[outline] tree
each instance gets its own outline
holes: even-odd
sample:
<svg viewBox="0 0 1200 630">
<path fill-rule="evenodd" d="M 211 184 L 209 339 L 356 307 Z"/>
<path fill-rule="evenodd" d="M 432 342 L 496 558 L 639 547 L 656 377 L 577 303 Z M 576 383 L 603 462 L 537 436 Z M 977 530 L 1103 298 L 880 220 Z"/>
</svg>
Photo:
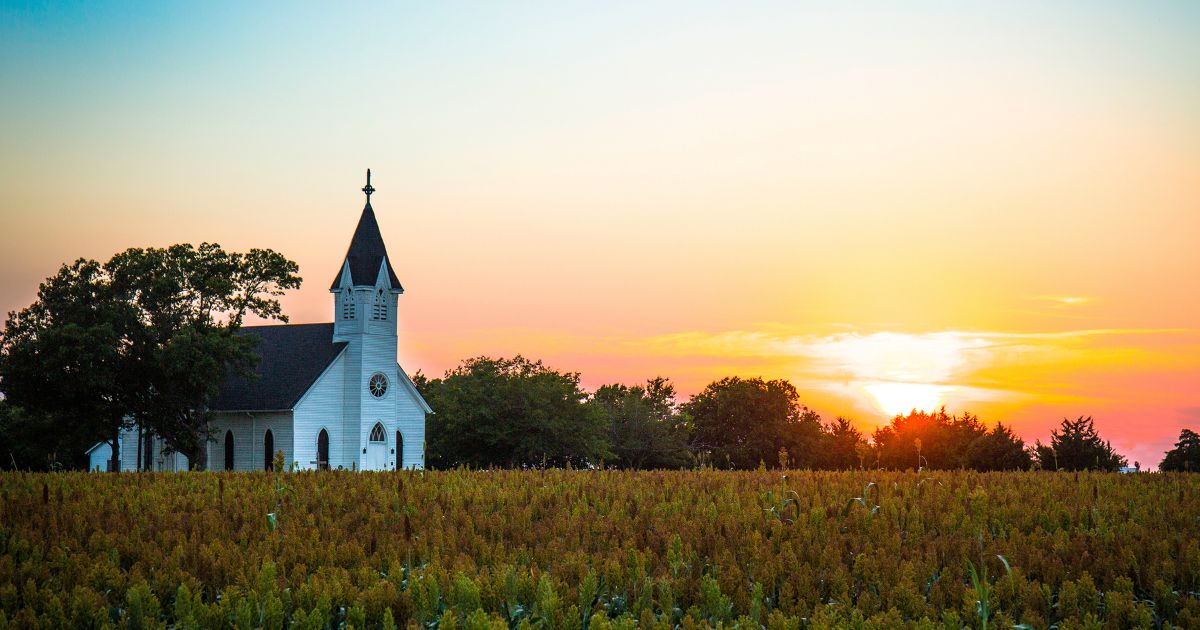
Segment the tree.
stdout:
<svg viewBox="0 0 1200 630">
<path fill-rule="evenodd" d="M 913 411 L 906 416 L 895 416 L 889 425 L 875 430 L 873 437 L 880 465 L 895 469 L 922 468 L 945 469 L 965 468 L 971 465 L 968 455 L 968 445 L 987 433 L 987 429 L 977 417 L 969 413 L 958 416 L 948 415 L 944 408 L 936 412 Z"/>
<path fill-rule="evenodd" d="M 184 453 L 194 465 L 203 462 L 202 452 L 208 440 L 209 402 L 230 370 L 248 376 L 256 363 L 255 337 L 236 334 L 247 314 L 287 322 L 277 298 L 287 289 L 299 288 L 298 264 L 269 249 L 252 249 L 247 253 L 226 252 L 218 244 L 204 243 L 197 247 L 185 243 L 165 248 L 131 248 L 114 256 L 104 267 L 117 294 L 137 311 L 140 325 L 129 341 L 141 367 L 134 411 L 139 426 L 164 439 L 168 449 Z"/>
<path fill-rule="evenodd" d="M 821 463 L 821 467 L 843 470 L 858 468 L 865 463 L 860 456 L 864 448 L 869 451 L 869 446 L 863 434 L 851 424 L 848 419 L 840 417 L 828 425 L 824 434 Z"/>
<path fill-rule="evenodd" d="M 605 420 L 610 429 L 609 438 L 616 465 L 623 468 L 648 469 L 678 468 L 690 465 L 693 461 L 680 426 L 676 407 L 674 387 L 666 378 L 658 377 L 647 381 L 645 386 L 606 385 L 599 388 L 588 401 Z"/>
<path fill-rule="evenodd" d="M 970 468 L 982 471 L 1027 470 L 1032 466 L 1032 459 L 1023 440 L 1001 423 L 997 423 L 992 430 L 974 439 L 967 448 L 967 463 Z"/>
<path fill-rule="evenodd" d="M 35 304 L 9 316 L 0 349 L 0 388 L 11 403 L 25 409 L 33 418 L 45 418 L 61 446 L 103 440 L 113 445 L 113 470 L 119 469 L 117 441 L 120 430 L 134 423 L 165 439 L 168 448 L 185 453 L 195 463 L 206 438 L 207 403 L 229 370 L 248 372 L 256 358 L 253 338 L 236 335 L 246 313 L 287 321 L 275 296 L 300 284 L 297 264 L 270 250 L 255 249 L 245 254 L 224 252 L 218 245 L 206 243 L 199 246 L 177 245 L 168 248 L 130 249 L 116 255 L 104 265 L 82 258 L 42 284 Z"/>
<path fill-rule="evenodd" d="M 142 371 L 130 341 L 139 334 L 140 321 L 130 303 L 118 296 L 101 264 L 81 258 L 70 265 L 66 265 L 40 285 L 36 302 L 22 311 L 9 313 L 0 344 L 0 387 L 10 405 L 23 409 L 22 433 L 32 440 L 35 435 L 44 450 L 72 446 L 80 449 L 98 440 L 113 444 L 113 470 L 119 470 L 117 439 L 120 430 L 129 424 L 137 387 L 135 378 Z"/>
<path fill-rule="evenodd" d="M 691 398 L 681 409 L 689 416 L 689 444 L 694 451 L 716 466 L 745 469 L 757 467 L 760 463 L 771 465 L 778 461 L 780 448 L 786 448 L 793 465 L 802 467 L 816 464 L 822 431 L 819 416 L 800 404 L 797 389 L 787 380 L 744 379 L 737 377 L 729 377 L 709 384 L 705 389 Z"/>
<path fill-rule="evenodd" d="M 1074 421 L 1064 418 L 1059 428 L 1052 431 L 1050 445 L 1043 445 L 1039 440 L 1035 446 L 1035 452 L 1041 467 L 1047 470 L 1065 470 L 1069 471 L 1086 470 L 1116 471 L 1127 464 L 1126 458 L 1116 453 L 1109 442 L 1102 440 L 1095 429 L 1093 419 L 1089 417 L 1080 417 Z"/>
<path fill-rule="evenodd" d="M 13 405 L 0 397 L 0 469 L 29 470 L 53 470 L 59 468 L 81 468 L 86 466 L 85 449 L 96 441 L 86 442 L 87 438 L 77 433 L 69 433 L 70 439 L 63 440 L 64 435 L 56 430 L 54 421 Z"/>
<path fill-rule="evenodd" d="M 1159 465 L 1159 470 L 1165 472 L 1171 471 L 1200 472 L 1200 434 L 1185 428 L 1180 433 L 1179 440 L 1173 449 L 1165 453 L 1165 457 Z"/>
<path fill-rule="evenodd" d="M 463 465 L 480 468 L 489 466 L 594 465 L 611 457 L 606 420 L 595 408 L 584 404 L 588 395 L 579 387 L 579 374 L 558 372 L 537 361 L 518 356 L 511 359 L 480 357 L 468 359 L 440 379 L 414 378 L 420 392 L 435 412 L 428 422 L 428 462 L 431 467 L 449 468 Z"/>
</svg>

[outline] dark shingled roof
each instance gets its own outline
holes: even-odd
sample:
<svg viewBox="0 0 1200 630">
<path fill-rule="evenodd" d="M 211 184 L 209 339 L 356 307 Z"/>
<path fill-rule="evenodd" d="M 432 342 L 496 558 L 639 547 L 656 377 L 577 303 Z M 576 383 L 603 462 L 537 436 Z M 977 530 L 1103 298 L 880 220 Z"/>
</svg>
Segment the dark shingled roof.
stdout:
<svg viewBox="0 0 1200 630">
<path fill-rule="evenodd" d="M 387 260 L 387 270 L 390 277 L 392 290 L 404 291 L 387 257 L 387 253 L 373 209 L 368 201 L 364 208 L 345 258 L 348 262 L 353 286 L 375 285 L 382 260 Z M 340 288 L 342 271 L 340 267 L 330 289 Z"/>
<path fill-rule="evenodd" d="M 347 342 L 332 342 L 333 323 L 310 324 L 255 326 L 243 327 L 238 334 L 254 334 L 261 339 L 257 347 L 259 362 L 255 370 L 258 378 L 247 378 L 232 373 L 222 385 L 210 409 L 229 411 L 258 411 L 291 409 L 346 346 Z"/>
</svg>

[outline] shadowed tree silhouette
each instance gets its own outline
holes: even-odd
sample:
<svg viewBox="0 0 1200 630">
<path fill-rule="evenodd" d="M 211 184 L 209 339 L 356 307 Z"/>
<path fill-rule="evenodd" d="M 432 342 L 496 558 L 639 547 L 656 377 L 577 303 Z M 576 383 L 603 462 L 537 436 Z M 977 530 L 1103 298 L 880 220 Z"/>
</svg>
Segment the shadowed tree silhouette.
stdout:
<svg viewBox="0 0 1200 630">
<path fill-rule="evenodd" d="M 612 457 L 608 442 L 608 428 L 603 417 L 584 403 L 588 395 L 580 388 L 578 373 L 556 371 L 537 361 L 518 356 L 511 359 L 478 357 L 467 360 L 440 379 L 428 379 L 421 375 L 413 379 L 420 392 L 436 413 L 428 419 L 428 465 L 436 468 L 506 466 L 511 467 L 581 465 L 595 464 Z"/>
<path fill-rule="evenodd" d="M 944 409 L 931 413 L 914 411 L 905 416 L 896 416 L 889 425 L 876 430 L 872 436 L 880 466 L 893 469 L 923 468 L 950 469 L 970 467 L 969 446 L 977 439 L 987 435 L 987 429 L 977 417 L 967 412 L 960 416 L 951 416 Z"/>
<path fill-rule="evenodd" d="M 1052 431 L 1050 444 L 1046 446 L 1037 441 L 1034 449 L 1040 465 L 1044 470 L 1065 470 L 1069 471 L 1086 470 L 1116 471 L 1127 464 L 1126 458 L 1116 453 L 1109 442 L 1102 440 L 1095 428 L 1092 417 L 1080 417 L 1074 421 L 1064 418 L 1059 429 Z"/>
<path fill-rule="evenodd" d="M 967 449 L 968 466 L 973 469 L 982 471 L 1027 470 L 1032 466 L 1032 457 L 1028 451 L 1024 441 L 1000 422 L 992 430 L 971 442 Z"/>
<path fill-rule="evenodd" d="M 864 455 L 863 449 L 869 450 L 869 445 L 862 433 L 853 426 L 849 420 L 843 417 L 839 417 L 827 426 L 823 438 L 822 458 L 820 463 L 822 467 L 841 470 L 857 468 L 865 463 L 859 455 Z"/>
<path fill-rule="evenodd" d="M 1180 433 L 1179 440 L 1171 450 L 1166 452 L 1163 460 L 1159 465 L 1160 471 L 1168 472 L 1169 471 L 1200 472 L 1200 434 L 1185 428 Z"/>
<path fill-rule="evenodd" d="M 610 429 L 610 442 L 616 466 L 624 468 L 653 469 L 686 467 L 692 464 L 693 459 L 688 449 L 676 407 L 674 387 L 666 378 L 658 377 L 647 381 L 644 386 L 607 385 L 600 387 L 586 403 L 598 412 L 606 421 Z"/>
<path fill-rule="evenodd" d="M 689 416 L 690 444 L 699 457 L 717 467 L 746 469 L 757 467 L 760 463 L 769 466 L 779 465 L 781 448 L 786 449 L 791 466 L 801 468 L 819 466 L 818 454 L 821 445 L 822 429 L 819 415 L 800 404 L 798 391 L 786 380 L 745 379 L 738 377 L 728 377 L 712 383 L 682 406 L 683 412 Z"/>
</svg>

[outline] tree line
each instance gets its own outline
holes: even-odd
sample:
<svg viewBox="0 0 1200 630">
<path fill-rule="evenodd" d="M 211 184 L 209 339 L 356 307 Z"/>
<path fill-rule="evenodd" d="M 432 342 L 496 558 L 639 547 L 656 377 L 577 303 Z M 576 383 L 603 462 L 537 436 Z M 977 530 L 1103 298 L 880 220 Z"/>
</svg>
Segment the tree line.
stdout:
<svg viewBox="0 0 1200 630">
<path fill-rule="evenodd" d="M 1064 419 L 1047 444 L 1028 445 L 1000 422 L 989 429 L 976 415 L 914 411 L 865 436 L 845 417 L 826 421 L 802 403 L 797 389 L 787 380 L 731 377 L 715 381 L 681 404 L 669 379 L 655 378 L 638 385 L 610 384 L 589 393 L 581 388 L 578 373 L 558 371 L 520 356 L 510 359 L 472 358 L 436 379 L 417 374 L 414 381 L 435 412 L 428 420 L 427 462 L 432 467 L 611 466 L 642 469 L 698 467 L 745 469 L 759 466 L 836 469 L 861 467 L 1014 470 L 1036 467 L 1052 470 L 1116 470 L 1127 463 L 1096 431 L 1091 418 Z M 86 467 L 85 449 L 98 442 L 114 443 L 123 428 L 161 437 L 167 448 L 200 463 L 208 441 L 208 405 L 228 373 L 251 374 L 256 363 L 255 337 L 236 334 L 246 314 L 287 322 L 277 297 L 301 284 L 296 263 L 267 248 L 228 253 L 215 243 L 127 249 L 103 263 L 85 258 L 63 266 L 40 285 L 35 303 L 9 315 L 0 339 L 0 442 L 1 468 L 45 469 Z M 1200 436 L 1186 428 L 1159 467 L 1164 470 L 1200 470 Z M 120 466 L 114 447 L 113 470 Z"/>
<path fill-rule="evenodd" d="M 1128 463 L 1097 431 L 1092 418 L 1063 419 L 1048 443 L 1028 444 L 1001 422 L 989 427 L 973 414 L 949 415 L 944 409 L 932 412 L 915 411 L 894 418 L 867 436 L 844 416 L 827 421 L 802 404 L 799 392 L 788 380 L 730 377 L 713 382 L 680 404 L 673 385 L 661 376 L 637 385 L 609 384 L 589 394 L 580 385 L 579 373 L 557 371 L 540 362 L 518 356 L 512 359 L 479 357 L 466 360 L 439 379 L 416 374 L 413 381 L 436 413 L 427 419 L 427 464 L 435 468 L 473 467 L 605 466 L 644 469 L 706 466 L 727 469 L 774 468 L 846 469 L 850 468 L 1016 470 L 1118 470 Z M 1200 457 L 1200 449 L 1168 455 L 1165 465 L 1180 457 Z"/>
</svg>

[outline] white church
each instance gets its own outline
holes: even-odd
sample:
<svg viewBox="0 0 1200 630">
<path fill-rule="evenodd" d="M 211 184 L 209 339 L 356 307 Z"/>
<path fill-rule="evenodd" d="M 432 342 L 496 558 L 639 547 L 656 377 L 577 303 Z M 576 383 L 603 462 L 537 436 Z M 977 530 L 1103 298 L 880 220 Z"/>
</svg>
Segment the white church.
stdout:
<svg viewBox="0 0 1200 630">
<path fill-rule="evenodd" d="M 334 323 L 254 326 L 242 327 L 241 334 L 259 336 L 257 378 L 229 376 L 212 402 L 211 434 L 214 439 L 207 447 L 207 469 L 246 471 L 271 469 L 275 452 L 281 450 L 287 466 L 302 469 L 386 470 L 425 467 L 425 418 L 432 411 L 397 361 L 397 303 L 403 289 L 391 263 L 369 198 L 373 191 L 368 170 L 365 205 L 343 262 L 330 288 L 334 309 Z M 134 430 L 123 431 L 118 444 L 122 470 L 188 470 L 188 459 L 181 454 L 164 452 L 162 441 Z M 111 453 L 109 443 L 100 443 L 89 449 L 90 469 L 108 470 Z"/>
</svg>

